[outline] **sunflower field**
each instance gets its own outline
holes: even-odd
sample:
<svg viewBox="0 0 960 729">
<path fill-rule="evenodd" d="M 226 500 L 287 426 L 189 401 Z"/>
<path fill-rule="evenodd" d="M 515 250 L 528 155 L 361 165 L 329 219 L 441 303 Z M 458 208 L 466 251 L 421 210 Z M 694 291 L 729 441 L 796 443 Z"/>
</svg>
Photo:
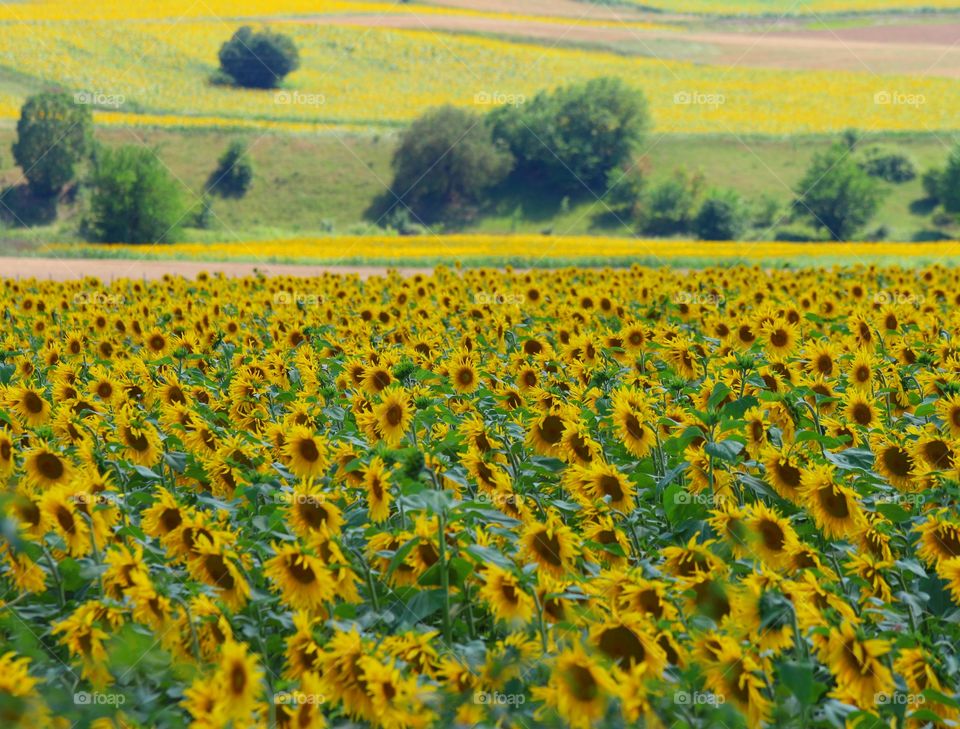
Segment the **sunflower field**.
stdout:
<svg viewBox="0 0 960 729">
<path fill-rule="evenodd" d="M 636 267 L 526 272 L 438 268 L 432 275 L 276 277 L 50 282 L 4 280 L 0 286 L 0 476 L 4 480 L 0 590 L 0 720 L 4 727 L 575 727 L 950 727 L 960 721 L 960 518 L 957 514 L 960 423 L 959 272 L 945 267 L 782 271 L 743 267 L 682 271 Z"/>
</svg>

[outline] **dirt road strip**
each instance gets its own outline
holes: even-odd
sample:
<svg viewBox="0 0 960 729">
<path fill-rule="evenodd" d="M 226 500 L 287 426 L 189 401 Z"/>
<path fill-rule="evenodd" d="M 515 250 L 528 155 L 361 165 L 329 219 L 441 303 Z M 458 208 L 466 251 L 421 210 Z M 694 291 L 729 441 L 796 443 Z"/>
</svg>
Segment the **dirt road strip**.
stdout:
<svg viewBox="0 0 960 729">
<path fill-rule="evenodd" d="M 321 276 L 326 273 L 345 275 L 357 275 L 361 278 L 384 275 L 388 270 L 397 270 L 402 276 L 411 276 L 420 273 L 430 275 L 433 269 L 429 268 L 403 267 L 395 269 L 377 266 L 361 266 L 343 267 L 316 265 L 274 264 L 258 264 L 231 262 L 179 261 L 112 259 L 69 259 L 0 257 L 0 279 L 30 279 L 64 281 L 95 277 L 106 283 L 119 279 L 144 280 L 156 280 L 168 274 L 193 279 L 201 272 L 220 273 L 229 277 L 242 277 L 261 273 L 268 276 L 292 276 L 304 278 Z"/>
</svg>

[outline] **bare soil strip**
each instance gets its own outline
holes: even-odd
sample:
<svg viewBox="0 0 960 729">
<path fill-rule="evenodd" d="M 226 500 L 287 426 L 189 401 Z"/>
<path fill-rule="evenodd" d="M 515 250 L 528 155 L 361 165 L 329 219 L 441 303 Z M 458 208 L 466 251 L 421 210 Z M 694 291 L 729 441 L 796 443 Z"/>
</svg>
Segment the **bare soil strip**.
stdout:
<svg viewBox="0 0 960 729">
<path fill-rule="evenodd" d="M 840 70 L 883 74 L 924 75 L 960 78 L 960 22 L 937 25 L 898 24 L 861 28 L 759 32 L 721 32 L 644 30 L 625 25 L 630 18 L 623 15 L 610 19 L 610 25 L 580 24 L 578 18 L 598 20 L 590 16 L 570 16 L 570 22 L 547 22 L 525 19 L 433 15 L 410 12 L 390 15 L 360 14 L 294 19 L 286 22 L 315 23 L 428 31 L 484 33 L 560 43 L 582 43 L 640 55 L 718 65 L 797 70 Z"/>
<path fill-rule="evenodd" d="M 341 275 L 356 275 L 363 279 L 386 274 L 390 270 L 395 270 L 404 276 L 432 273 L 432 268 L 405 267 L 395 268 L 376 266 L 336 266 L 279 264 L 259 264 L 226 262 L 109 259 L 31 258 L 0 257 L 0 279 L 30 279 L 62 281 L 79 280 L 89 277 L 95 277 L 106 283 L 120 279 L 143 280 L 156 280 L 166 275 L 179 276 L 192 279 L 202 272 L 213 274 L 219 273 L 229 277 L 241 277 L 262 274 L 268 276 L 318 277 L 329 273 Z"/>
</svg>

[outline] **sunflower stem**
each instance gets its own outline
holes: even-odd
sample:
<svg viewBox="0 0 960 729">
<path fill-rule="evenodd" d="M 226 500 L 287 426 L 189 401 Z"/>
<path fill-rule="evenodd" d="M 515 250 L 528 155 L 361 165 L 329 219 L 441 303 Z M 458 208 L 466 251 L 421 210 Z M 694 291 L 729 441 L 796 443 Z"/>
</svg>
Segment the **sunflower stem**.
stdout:
<svg viewBox="0 0 960 729">
<path fill-rule="evenodd" d="M 445 523 L 443 513 L 437 515 L 438 525 L 438 546 L 440 565 L 440 571 L 441 583 L 444 594 L 442 623 L 443 627 L 444 639 L 449 646 L 452 642 L 450 611 L 450 597 L 449 574 L 447 566 L 446 554 Z"/>
<path fill-rule="evenodd" d="M 42 550 L 49 566 L 56 585 L 58 590 L 59 603 L 61 608 L 65 606 L 65 593 L 61 577 L 55 561 L 46 545 L 42 545 Z"/>
<path fill-rule="evenodd" d="M 532 591 L 538 615 L 539 630 L 541 638 L 542 649 L 545 656 L 548 652 L 548 644 L 544 616 L 544 610 L 535 585 Z"/>
</svg>

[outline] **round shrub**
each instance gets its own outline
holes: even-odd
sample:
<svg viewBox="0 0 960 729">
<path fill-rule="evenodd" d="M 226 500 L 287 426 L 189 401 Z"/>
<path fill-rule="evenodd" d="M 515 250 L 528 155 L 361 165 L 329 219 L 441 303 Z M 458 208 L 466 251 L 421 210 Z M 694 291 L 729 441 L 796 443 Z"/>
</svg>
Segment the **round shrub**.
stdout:
<svg viewBox="0 0 960 729">
<path fill-rule="evenodd" d="M 219 52 L 219 59 L 222 72 L 232 79 L 236 85 L 249 88 L 267 89 L 277 87 L 284 77 L 299 67 L 299 56 L 297 48 L 289 37 L 269 30 L 254 31 L 248 26 L 243 26 L 235 32 L 231 39 L 224 43 Z"/>
</svg>

